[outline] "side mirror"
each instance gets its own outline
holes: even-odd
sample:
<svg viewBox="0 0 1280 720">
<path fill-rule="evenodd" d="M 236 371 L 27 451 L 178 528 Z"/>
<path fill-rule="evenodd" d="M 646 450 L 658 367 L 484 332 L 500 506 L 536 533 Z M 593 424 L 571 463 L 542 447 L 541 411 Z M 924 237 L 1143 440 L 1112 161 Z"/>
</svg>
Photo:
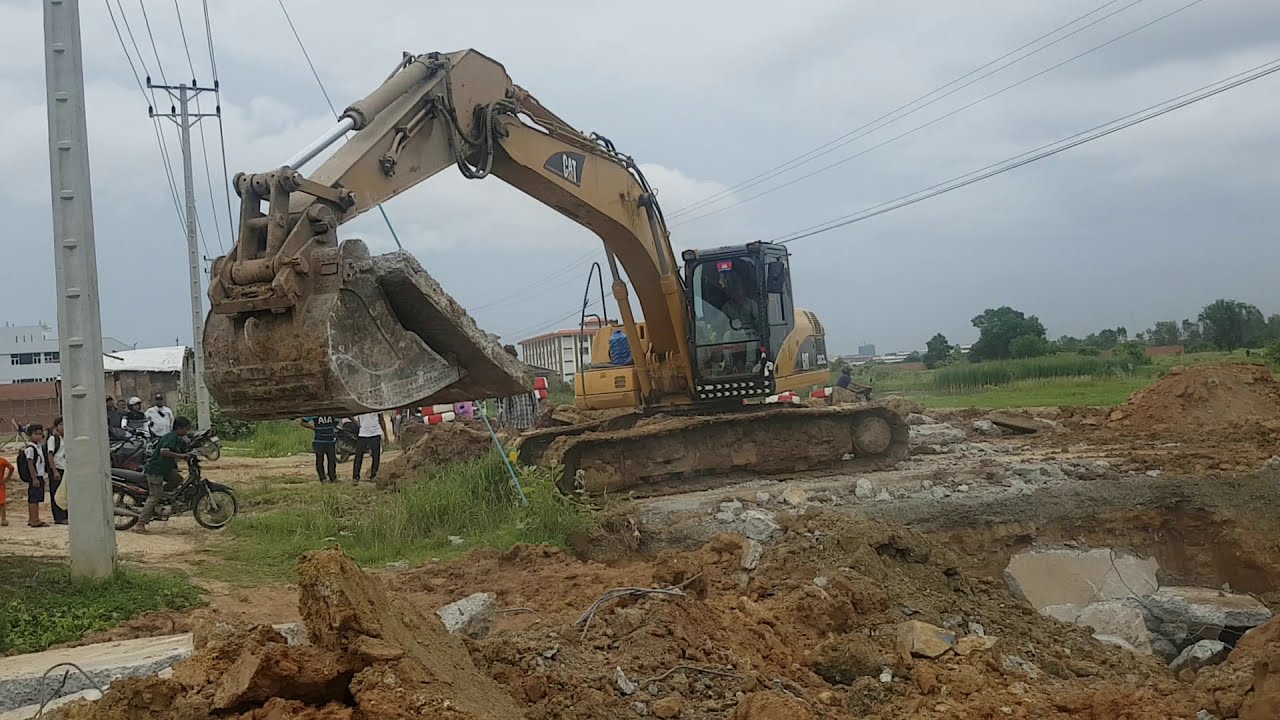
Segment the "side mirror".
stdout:
<svg viewBox="0 0 1280 720">
<path fill-rule="evenodd" d="M 767 264 L 766 269 L 766 292 L 772 294 L 780 294 L 785 292 L 786 280 L 786 265 L 781 261 L 774 261 Z"/>
</svg>

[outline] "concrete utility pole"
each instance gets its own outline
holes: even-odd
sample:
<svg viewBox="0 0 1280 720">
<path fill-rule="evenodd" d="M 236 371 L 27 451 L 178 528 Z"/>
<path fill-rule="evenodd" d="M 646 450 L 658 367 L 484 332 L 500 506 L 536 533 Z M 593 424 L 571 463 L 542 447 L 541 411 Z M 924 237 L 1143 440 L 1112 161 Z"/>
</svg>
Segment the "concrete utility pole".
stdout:
<svg viewBox="0 0 1280 720">
<path fill-rule="evenodd" d="M 93 223 L 78 0 L 44 0 L 45 56 L 55 270 L 58 299 L 58 328 L 68 466 L 63 482 L 67 484 L 68 509 L 73 518 L 69 526 L 71 570 L 74 576 L 102 580 L 114 573 L 116 546 L 110 486 L 100 308 Z"/>
<path fill-rule="evenodd" d="M 206 430 L 210 425 L 210 403 L 208 390 L 204 380 L 203 327 L 204 312 L 203 303 L 201 255 L 198 250 L 196 209 L 193 180 L 191 139 L 190 132 L 194 124 L 204 117 L 216 117 L 215 113 L 190 113 L 188 104 L 202 92 L 214 92 L 215 88 L 198 87 L 193 79 L 192 85 L 181 84 L 177 86 L 147 84 L 151 88 L 165 90 L 176 102 L 177 113 L 152 113 L 156 117 L 163 117 L 173 120 L 180 129 L 183 158 L 185 193 L 185 213 L 187 233 L 193 340 L 195 367 L 195 384 L 197 411 L 197 428 Z"/>
</svg>

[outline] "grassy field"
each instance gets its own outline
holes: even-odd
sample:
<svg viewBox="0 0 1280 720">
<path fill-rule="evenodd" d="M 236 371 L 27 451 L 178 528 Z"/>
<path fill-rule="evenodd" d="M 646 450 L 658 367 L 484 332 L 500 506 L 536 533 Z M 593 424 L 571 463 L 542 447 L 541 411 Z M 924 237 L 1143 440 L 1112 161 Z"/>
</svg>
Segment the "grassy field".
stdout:
<svg viewBox="0 0 1280 720">
<path fill-rule="evenodd" d="M 1250 357 L 1241 351 L 1233 353 L 1214 352 L 1153 359 L 1151 364 L 1133 367 L 1123 366 L 1114 359 L 1067 354 L 1032 359 L 958 365 L 927 371 L 904 370 L 890 366 L 875 366 L 855 371 L 855 380 L 871 385 L 881 394 L 904 395 L 931 407 L 982 407 L 986 408 L 1052 406 L 1109 405 L 1123 403 L 1130 394 L 1153 383 L 1175 366 L 1220 362 L 1261 361 L 1259 356 Z"/>
<path fill-rule="evenodd" d="M 0 559 L 0 654 L 34 652 L 46 649 L 53 645 L 77 640 L 87 632 L 108 629 L 140 612 L 159 610 L 181 610 L 200 603 L 200 590 L 179 576 L 122 569 L 108 583 L 96 584 L 72 579 L 68 567 L 63 563 L 11 556 Z"/>
<path fill-rule="evenodd" d="M 417 564 L 431 557 L 446 558 L 476 547 L 506 548 L 519 543 L 544 543 L 564 545 L 571 534 L 588 529 L 593 521 L 587 509 L 556 491 L 550 472 L 524 468 L 519 477 L 530 501 L 522 506 L 497 453 L 480 460 L 440 468 L 398 491 L 390 492 L 346 485 L 327 485 L 282 478 L 244 489 L 240 497 L 245 516 L 227 529 L 227 537 L 211 540 L 208 549 L 229 564 L 210 564 L 207 570 L 229 580 L 247 583 L 288 577 L 299 554 L 338 543 L 360 563 L 372 567 L 399 560 Z M 451 543 L 450 536 L 463 538 L 460 544 Z"/>
<path fill-rule="evenodd" d="M 265 458 L 270 457 L 281 457 L 312 452 L 312 442 L 313 432 L 294 421 L 275 420 L 255 423 L 251 434 L 245 438 L 226 442 L 224 449 L 231 455 Z"/>
</svg>

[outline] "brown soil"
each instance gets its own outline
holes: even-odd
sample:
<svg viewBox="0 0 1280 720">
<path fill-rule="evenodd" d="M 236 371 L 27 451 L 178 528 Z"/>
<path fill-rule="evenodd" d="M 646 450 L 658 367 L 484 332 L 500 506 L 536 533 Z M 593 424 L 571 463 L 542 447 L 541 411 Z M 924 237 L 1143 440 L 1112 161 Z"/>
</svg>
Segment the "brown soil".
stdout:
<svg viewBox="0 0 1280 720">
<path fill-rule="evenodd" d="M 421 472 L 449 463 L 472 460 L 483 456 L 493 449 L 492 441 L 486 429 L 460 421 L 429 426 L 421 424 L 422 431 L 405 432 L 402 442 L 407 449 L 399 456 L 383 464 L 379 480 L 379 487 L 388 487 L 417 477 Z M 408 425 L 406 429 L 418 426 Z M 410 439 L 416 437 L 410 446 Z"/>
<path fill-rule="evenodd" d="M 1150 387 L 1134 394 L 1127 403 L 1111 415 L 1112 422 L 1125 426 L 1166 429 L 1176 429 L 1182 432 L 1216 431 L 1227 425 L 1248 422 L 1280 421 L 1280 384 L 1265 365 L 1226 363 L 1173 368 L 1164 378 Z"/>
</svg>

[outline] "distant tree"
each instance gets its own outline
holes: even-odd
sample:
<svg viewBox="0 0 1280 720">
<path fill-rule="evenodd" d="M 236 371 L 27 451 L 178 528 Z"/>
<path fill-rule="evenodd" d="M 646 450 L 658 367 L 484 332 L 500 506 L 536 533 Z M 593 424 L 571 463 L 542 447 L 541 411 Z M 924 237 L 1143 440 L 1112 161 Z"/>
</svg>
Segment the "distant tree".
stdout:
<svg viewBox="0 0 1280 720">
<path fill-rule="evenodd" d="M 1202 340 L 1202 333 L 1201 328 L 1198 322 L 1194 322 L 1189 319 L 1185 319 L 1181 321 L 1181 334 L 1180 341 L 1187 345 L 1191 345 Z"/>
<path fill-rule="evenodd" d="M 1119 344 L 1113 350 L 1114 355 L 1126 364 L 1133 366 L 1149 364 L 1151 360 L 1146 351 L 1146 348 L 1140 342 L 1134 341 L 1128 341 Z"/>
<path fill-rule="evenodd" d="M 914 363 L 915 362 L 921 362 L 923 361 L 921 353 L 917 351 L 913 351 L 904 357 L 904 362 Z"/>
<path fill-rule="evenodd" d="M 1069 352 L 1075 352 L 1082 346 L 1083 342 L 1081 339 L 1066 335 L 1062 335 L 1055 342 L 1060 349 Z"/>
<path fill-rule="evenodd" d="M 1124 328 L 1114 329 L 1108 328 L 1091 334 L 1085 338 L 1085 344 L 1095 347 L 1101 350 L 1109 350 L 1115 347 L 1118 343 L 1122 341 L 1120 331 Z"/>
<path fill-rule="evenodd" d="M 926 345 L 926 351 L 921 358 L 928 368 L 932 369 L 948 361 L 956 351 L 956 347 L 951 344 L 943 334 L 939 333 L 929 340 Z"/>
<path fill-rule="evenodd" d="M 1015 337 L 1009 344 L 1010 354 L 1013 358 L 1027 358 L 1043 356 L 1051 353 L 1053 348 L 1052 343 L 1048 342 L 1045 338 L 1030 334 Z"/>
<path fill-rule="evenodd" d="M 1239 301 L 1227 299 L 1219 299 L 1203 308 L 1198 318 L 1204 339 L 1220 350 L 1229 351 L 1259 343 L 1267 324 L 1260 310 L 1255 306 Z"/>
<path fill-rule="evenodd" d="M 1030 336 L 1044 341 L 1046 335 L 1045 327 L 1036 316 L 1029 316 L 1008 306 L 1003 306 L 995 309 L 987 309 L 980 315 L 973 318 L 972 323 L 979 331 L 979 337 L 970 350 L 971 359 L 977 361 L 1000 359 L 1012 357 L 1011 344 L 1015 338 Z"/>
<path fill-rule="evenodd" d="M 1101 354 L 1101 350 L 1096 347 L 1088 345 L 1082 345 L 1076 350 L 1077 354 L 1084 356 L 1097 356 Z"/>
<path fill-rule="evenodd" d="M 1180 343 L 1182 339 L 1182 333 L 1176 321 L 1158 321 L 1151 330 L 1147 331 L 1145 339 L 1148 344 L 1155 346 L 1161 346 L 1176 345 Z"/>
</svg>

